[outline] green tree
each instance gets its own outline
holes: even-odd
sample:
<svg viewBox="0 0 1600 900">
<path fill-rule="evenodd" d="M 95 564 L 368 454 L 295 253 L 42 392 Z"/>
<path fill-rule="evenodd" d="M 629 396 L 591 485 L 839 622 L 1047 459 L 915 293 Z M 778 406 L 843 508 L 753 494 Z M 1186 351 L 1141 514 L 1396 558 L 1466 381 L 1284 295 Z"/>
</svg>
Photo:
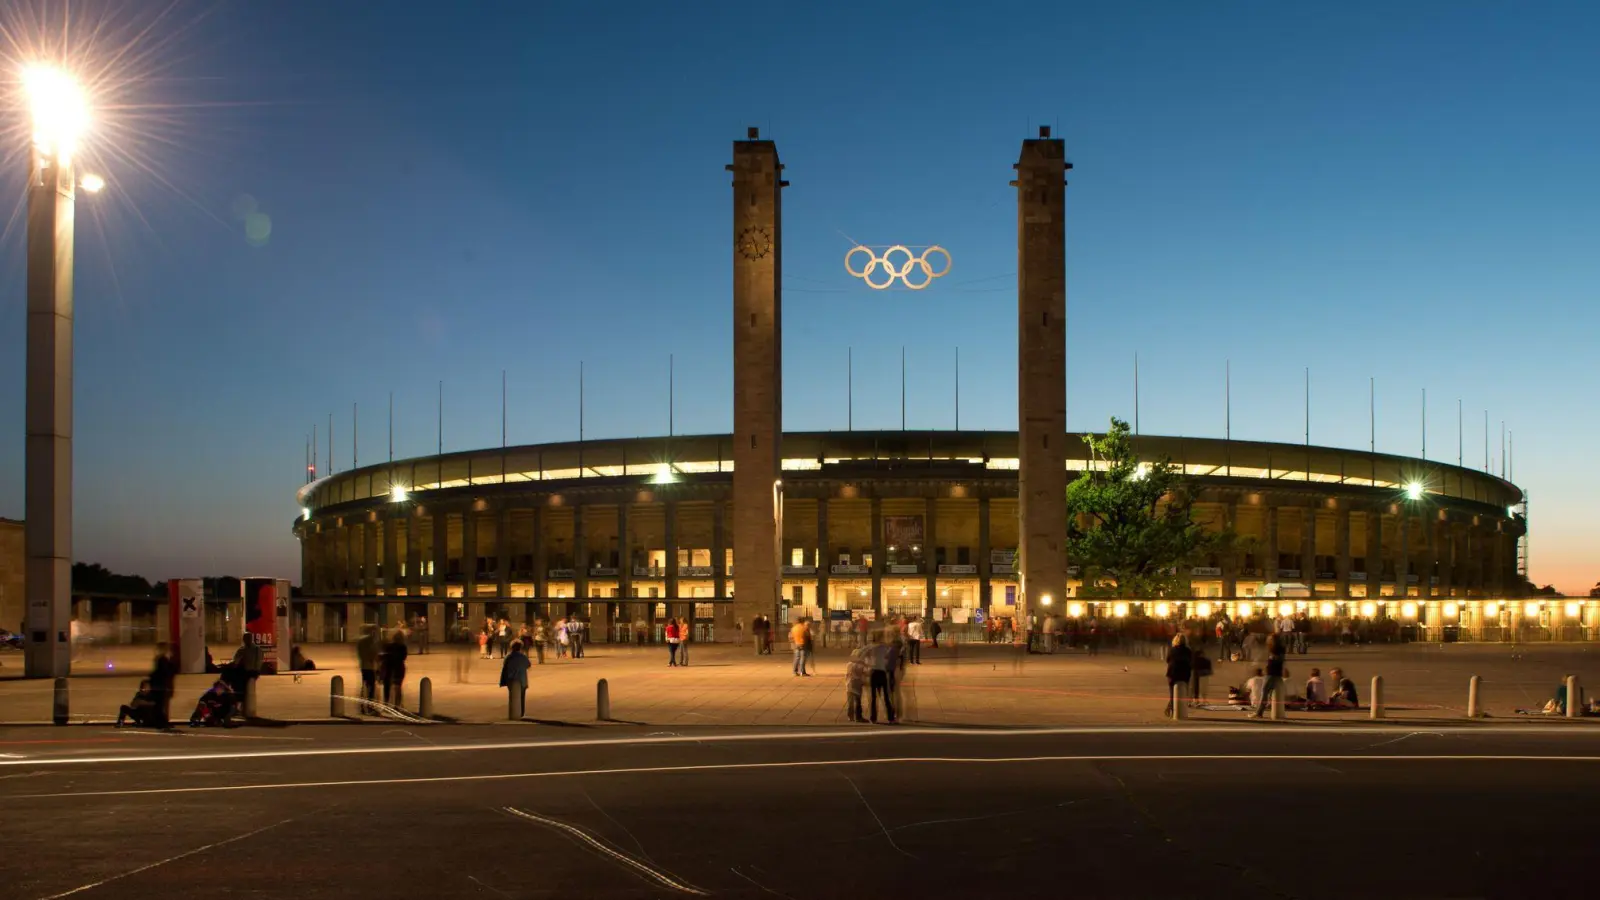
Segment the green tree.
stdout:
<svg viewBox="0 0 1600 900">
<path fill-rule="evenodd" d="M 1193 519 L 1193 491 L 1169 458 L 1141 461 L 1136 455 L 1126 422 L 1113 417 L 1107 434 L 1083 436 L 1093 463 L 1067 489 L 1068 530 L 1067 549 L 1069 561 L 1079 567 L 1084 596 L 1111 596 L 1136 598 L 1187 595 L 1187 577 L 1184 570 L 1211 554 L 1228 552 L 1229 535 L 1209 532 Z"/>
</svg>

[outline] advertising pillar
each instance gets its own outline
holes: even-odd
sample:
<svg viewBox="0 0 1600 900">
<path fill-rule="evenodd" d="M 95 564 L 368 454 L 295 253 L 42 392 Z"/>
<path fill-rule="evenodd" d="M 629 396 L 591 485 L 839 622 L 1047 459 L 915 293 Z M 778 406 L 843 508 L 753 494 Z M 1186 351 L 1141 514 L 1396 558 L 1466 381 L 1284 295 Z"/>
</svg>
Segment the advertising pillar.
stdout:
<svg viewBox="0 0 1600 900">
<path fill-rule="evenodd" d="M 275 644 L 281 651 L 283 663 L 281 671 L 288 672 L 292 664 L 293 633 L 292 606 L 292 594 L 290 581 L 286 579 L 278 579 L 275 584 Z"/>
<path fill-rule="evenodd" d="M 243 639 L 251 641 L 262 651 L 262 673 L 271 674 L 278 671 L 276 580 L 269 578 L 247 578 L 242 581 L 244 608 Z"/>
<path fill-rule="evenodd" d="M 205 656 L 203 583 L 201 579 L 172 579 L 168 581 L 169 603 L 169 639 L 181 674 L 200 674 L 205 672 Z"/>
</svg>

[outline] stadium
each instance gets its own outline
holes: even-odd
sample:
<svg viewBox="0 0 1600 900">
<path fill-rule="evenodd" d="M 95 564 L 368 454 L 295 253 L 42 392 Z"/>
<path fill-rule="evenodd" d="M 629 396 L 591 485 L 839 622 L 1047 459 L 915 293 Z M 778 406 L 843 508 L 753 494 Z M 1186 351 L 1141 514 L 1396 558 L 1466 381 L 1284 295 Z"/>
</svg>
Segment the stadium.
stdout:
<svg viewBox="0 0 1600 900">
<path fill-rule="evenodd" d="M 359 468 L 320 478 L 298 492 L 302 514 L 293 527 L 302 547 L 303 640 L 352 640 L 363 623 L 392 623 L 424 616 L 436 640 L 474 628 L 488 616 L 519 622 L 577 613 L 590 620 L 593 640 L 634 640 L 669 617 L 692 617 L 701 640 L 732 640 L 749 613 L 734 604 L 732 436 L 714 435 L 533 445 L 431 456 Z M 1523 599 L 1520 543 L 1527 533 L 1520 488 L 1492 474 L 1426 460 L 1325 447 L 1146 435 L 1133 440 L 1141 459 L 1169 458 L 1196 488 L 1195 520 L 1237 533 L 1243 552 L 1190 569 L 1188 595 L 1141 602 L 1080 600 L 1076 569 L 1067 568 L 1068 595 L 1054 610 L 1064 616 L 1171 616 L 1273 612 L 1292 601 L 1262 599 L 1265 594 L 1301 595 L 1291 603 L 1318 618 L 1396 619 L 1468 639 L 1541 628 L 1551 632 L 1600 625 L 1598 604 Z M 926 615 L 957 629 L 1017 612 L 1018 439 L 1015 432 L 851 432 L 787 433 L 782 441 L 780 514 L 781 618 L 808 615 L 839 623 L 858 616 Z M 1090 465 L 1067 450 L 1069 479 Z M 1280 592 L 1283 583 L 1304 585 L 1305 591 Z M 1082 447 L 1079 435 L 1067 434 L 1067 447 Z"/>
</svg>

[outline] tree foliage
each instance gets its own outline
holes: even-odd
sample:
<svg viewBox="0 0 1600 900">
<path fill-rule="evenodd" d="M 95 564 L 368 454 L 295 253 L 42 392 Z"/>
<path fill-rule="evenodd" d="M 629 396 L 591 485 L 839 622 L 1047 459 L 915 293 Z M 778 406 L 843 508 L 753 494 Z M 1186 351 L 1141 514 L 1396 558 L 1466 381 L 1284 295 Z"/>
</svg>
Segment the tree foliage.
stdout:
<svg viewBox="0 0 1600 900">
<path fill-rule="evenodd" d="M 150 596 L 153 586 L 141 576 L 114 573 L 98 563 L 87 563 L 77 562 L 72 565 L 72 587 L 75 592 L 132 596 Z"/>
<path fill-rule="evenodd" d="M 1067 489 L 1069 563 L 1079 566 L 1084 596 L 1151 597 L 1187 594 L 1187 569 L 1209 554 L 1224 551 L 1229 536 L 1210 532 L 1193 520 L 1193 491 L 1169 458 L 1142 461 L 1137 458 L 1126 422 L 1112 417 L 1107 434 L 1083 436 L 1093 463 Z"/>
</svg>

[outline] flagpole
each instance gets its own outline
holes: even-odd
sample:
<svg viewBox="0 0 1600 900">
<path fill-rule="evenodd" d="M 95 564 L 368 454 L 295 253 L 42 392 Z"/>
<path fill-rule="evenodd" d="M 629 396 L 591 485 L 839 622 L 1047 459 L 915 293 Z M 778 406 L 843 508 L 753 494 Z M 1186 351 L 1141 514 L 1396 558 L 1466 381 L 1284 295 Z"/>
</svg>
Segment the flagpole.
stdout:
<svg viewBox="0 0 1600 900">
<path fill-rule="evenodd" d="M 389 412 L 388 433 L 389 455 L 389 461 L 393 463 L 393 391 L 389 391 Z"/>
<path fill-rule="evenodd" d="M 1225 361 L 1225 434 L 1226 474 L 1231 477 L 1231 359 Z"/>
<path fill-rule="evenodd" d="M 904 344 L 902 347 L 901 409 L 902 415 L 902 431 L 906 430 L 906 352 Z"/>
<path fill-rule="evenodd" d="M 853 431 L 853 346 L 847 349 L 847 431 Z"/>
<path fill-rule="evenodd" d="M 1427 460 L 1426 443 L 1427 430 L 1426 409 L 1426 389 L 1422 388 L 1422 393 L 1421 416 L 1421 459 Z"/>
<path fill-rule="evenodd" d="M 675 410 L 674 406 L 675 396 L 675 359 L 673 354 L 669 354 L 669 438 L 674 435 L 675 423 Z"/>
<path fill-rule="evenodd" d="M 1136 436 L 1140 434 L 1139 403 L 1139 377 L 1138 356 L 1137 351 L 1134 356 L 1134 388 L 1135 400 L 1134 423 Z"/>
<path fill-rule="evenodd" d="M 955 431 L 960 432 L 959 415 L 960 389 L 959 374 L 959 347 L 955 347 L 955 389 L 954 393 L 955 405 Z"/>
<path fill-rule="evenodd" d="M 442 378 L 438 383 L 438 399 L 437 438 L 438 442 L 437 449 L 437 454 L 442 457 Z"/>
<path fill-rule="evenodd" d="M 358 453 L 358 404 L 353 401 L 352 408 L 352 469 L 359 468 Z"/>
<path fill-rule="evenodd" d="M 329 475 L 333 474 L 336 470 L 335 459 L 333 449 L 334 430 L 333 425 L 333 414 L 330 411 L 328 425 L 328 445 Z"/>
</svg>

